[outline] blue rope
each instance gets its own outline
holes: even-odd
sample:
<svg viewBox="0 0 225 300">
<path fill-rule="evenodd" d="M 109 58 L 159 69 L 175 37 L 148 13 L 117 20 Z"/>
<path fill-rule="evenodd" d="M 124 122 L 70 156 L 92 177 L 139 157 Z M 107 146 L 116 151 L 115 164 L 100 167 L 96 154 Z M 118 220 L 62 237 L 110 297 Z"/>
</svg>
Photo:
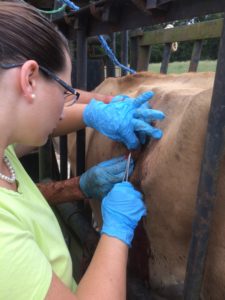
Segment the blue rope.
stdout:
<svg viewBox="0 0 225 300">
<path fill-rule="evenodd" d="M 108 45 L 106 41 L 102 35 L 98 35 L 98 38 L 100 42 L 102 47 L 107 55 L 114 64 L 115 65 L 128 72 L 132 74 L 136 73 L 136 71 L 120 63 L 116 57 L 112 50 Z M 71 8 L 76 11 L 78 11 L 80 8 L 74 4 L 74 3 L 69 0 L 59 0 L 62 2 L 66 4 Z"/>
<path fill-rule="evenodd" d="M 111 49 L 108 45 L 106 41 L 101 34 L 100 36 L 99 34 L 98 38 L 104 50 L 113 63 L 118 66 L 122 69 L 126 71 L 131 73 L 132 74 L 136 73 L 136 71 L 120 63 Z"/>
<path fill-rule="evenodd" d="M 80 8 L 73 3 L 72 1 L 68 0 L 61 0 L 61 2 L 65 2 L 64 3 L 75 11 L 78 11 Z"/>
</svg>

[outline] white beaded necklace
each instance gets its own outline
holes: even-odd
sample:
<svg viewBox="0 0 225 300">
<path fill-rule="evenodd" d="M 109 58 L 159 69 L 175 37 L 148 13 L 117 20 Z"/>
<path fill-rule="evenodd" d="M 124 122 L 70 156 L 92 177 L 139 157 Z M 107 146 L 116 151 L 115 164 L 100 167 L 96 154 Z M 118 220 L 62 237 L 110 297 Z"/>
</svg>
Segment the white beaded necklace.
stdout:
<svg viewBox="0 0 225 300">
<path fill-rule="evenodd" d="M 15 182 L 16 178 L 16 176 L 15 171 L 11 164 L 9 160 L 5 155 L 3 158 L 3 160 L 5 163 L 10 173 L 10 176 L 7 176 L 3 174 L 0 171 L 0 179 L 4 180 L 5 181 L 6 181 L 11 184 Z"/>
</svg>

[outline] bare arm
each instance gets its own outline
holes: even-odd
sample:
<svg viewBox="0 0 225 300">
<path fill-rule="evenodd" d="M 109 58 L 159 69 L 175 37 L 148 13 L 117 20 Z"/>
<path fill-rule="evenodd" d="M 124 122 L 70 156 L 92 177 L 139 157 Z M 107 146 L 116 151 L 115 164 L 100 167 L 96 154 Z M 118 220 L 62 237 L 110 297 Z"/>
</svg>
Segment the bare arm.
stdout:
<svg viewBox="0 0 225 300">
<path fill-rule="evenodd" d="M 113 96 L 100 94 L 99 93 L 83 91 L 83 90 L 76 89 L 80 94 L 80 99 L 79 97 L 78 103 L 88 104 L 92 98 L 95 98 L 96 100 L 103 101 L 105 103 L 109 103 L 111 100 Z"/>
<path fill-rule="evenodd" d="M 128 248 L 126 244 L 117 239 L 104 235 L 102 235 L 93 258 L 88 269 L 79 284 L 75 295 L 73 295 L 67 287 L 65 287 L 58 277 L 53 274 L 51 285 L 45 300 L 59 300 L 63 299 L 68 300 L 96 300 L 102 299 L 113 300 L 126 300 L 126 269 L 128 253 Z"/>
<path fill-rule="evenodd" d="M 54 136 L 66 135 L 66 134 L 85 128 L 85 125 L 83 121 L 83 112 L 86 106 L 86 104 L 81 104 L 77 103 L 69 107 L 65 107 L 64 110 L 63 118 L 58 124 L 57 128 L 54 130 L 53 135 Z"/>
<path fill-rule="evenodd" d="M 90 101 L 90 100 L 94 98 L 97 100 L 107 103 L 111 102 L 112 96 L 99 94 L 97 93 L 88 92 L 80 90 L 76 90 L 80 93 L 80 97 L 77 103 L 70 107 L 65 107 L 64 112 L 64 117 L 59 123 L 53 134 L 54 136 L 58 136 L 67 134 L 84 128 L 85 126 L 84 122 L 83 121 L 83 112 L 86 106 Z"/>
</svg>

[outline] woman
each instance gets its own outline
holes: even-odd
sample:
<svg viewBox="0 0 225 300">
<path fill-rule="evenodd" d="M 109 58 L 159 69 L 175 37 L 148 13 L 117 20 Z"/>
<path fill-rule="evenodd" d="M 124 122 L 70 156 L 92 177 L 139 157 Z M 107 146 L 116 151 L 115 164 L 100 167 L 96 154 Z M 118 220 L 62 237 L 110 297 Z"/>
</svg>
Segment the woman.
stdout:
<svg viewBox="0 0 225 300">
<path fill-rule="evenodd" d="M 63 110 L 66 99 L 72 93 L 77 99 L 78 93 L 69 86 L 71 74 L 71 63 L 67 45 L 63 37 L 56 31 L 51 23 L 30 6 L 22 3 L 0 2 L 0 122 L 1 126 L 0 147 L 0 299 L 48 299 L 125 299 L 126 291 L 126 267 L 128 251 L 136 225 L 145 212 L 141 194 L 129 183 L 117 183 L 102 201 L 103 225 L 101 232 L 101 238 L 90 266 L 77 287 L 72 277 L 72 266 L 70 257 L 57 221 L 49 206 L 21 165 L 16 155 L 21 156 L 31 147 L 37 147 L 43 145 L 51 133 L 61 134 L 87 126 L 92 126 L 112 138 L 124 142 L 129 148 L 136 147 L 140 144 L 138 132 L 142 141 L 147 133 L 159 138 L 161 131 L 146 126 L 141 107 L 149 100 L 149 94 L 137 98 L 132 107 L 126 99 L 117 98 L 108 106 L 95 100 L 88 105 L 77 104 Z M 90 176 L 83 176 L 84 193 L 90 192 L 86 186 Z M 118 118 L 118 111 L 123 111 L 123 116 Z M 149 109 L 148 119 L 153 111 Z M 108 113 L 113 123 L 109 126 L 110 121 Z M 122 124 L 118 131 L 118 123 Z M 125 128 L 130 124 L 133 128 Z M 122 135 L 118 132 L 122 128 Z"/>
</svg>

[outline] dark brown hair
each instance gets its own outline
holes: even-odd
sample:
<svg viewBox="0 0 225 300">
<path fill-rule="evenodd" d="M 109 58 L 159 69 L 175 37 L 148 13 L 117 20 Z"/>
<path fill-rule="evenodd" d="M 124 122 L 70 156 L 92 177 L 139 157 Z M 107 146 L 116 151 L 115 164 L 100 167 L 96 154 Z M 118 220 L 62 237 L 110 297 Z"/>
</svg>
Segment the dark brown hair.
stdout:
<svg viewBox="0 0 225 300">
<path fill-rule="evenodd" d="M 65 39 L 48 19 L 43 16 L 31 5 L 20 2 L 12 2 L 4 1 L 0 3 L 0 63 L 20 63 L 28 59 L 32 59 L 36 61 L 41 65 L 49 69 L 54 72 L 58 72 L 63 70 L 65 66 L 65 49 L 69 52 L 67 43 Z"/>
</svg>

